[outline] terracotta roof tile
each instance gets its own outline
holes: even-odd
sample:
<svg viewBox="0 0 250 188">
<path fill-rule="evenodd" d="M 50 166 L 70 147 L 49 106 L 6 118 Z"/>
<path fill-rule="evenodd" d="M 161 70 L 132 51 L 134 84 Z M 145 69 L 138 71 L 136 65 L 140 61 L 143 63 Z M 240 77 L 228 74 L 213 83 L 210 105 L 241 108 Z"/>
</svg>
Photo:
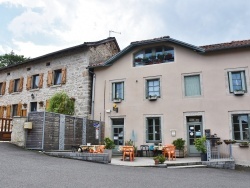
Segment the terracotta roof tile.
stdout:
<svg viewBox="0 0 250 188">
<path fill-rule="evenodd" d="M 221 50 L 233 48 L 248 47 L 250 47 L 250 40 L 242 40 L 240 41 L 233 41 L 226 43 L 213 44 L 211 45 L 200 46 L 200 48 L 204 48 L 206 52 L 211 51 Z"/>
</svg>

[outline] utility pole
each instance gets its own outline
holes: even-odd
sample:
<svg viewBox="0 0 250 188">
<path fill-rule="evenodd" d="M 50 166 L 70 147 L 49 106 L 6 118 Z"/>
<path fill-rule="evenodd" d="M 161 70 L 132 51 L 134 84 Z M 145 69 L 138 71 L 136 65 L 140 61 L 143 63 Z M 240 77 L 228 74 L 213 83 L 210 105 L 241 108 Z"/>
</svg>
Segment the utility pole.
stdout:
<svg viewBox="0 0 250 188">
<path fill-rule="evenodd" d="M 109 30 L 109 37 L 111 37 L 111 33 L 121 34 L 121 32 L 117 32 L 115 31 Z"/>
</svg>

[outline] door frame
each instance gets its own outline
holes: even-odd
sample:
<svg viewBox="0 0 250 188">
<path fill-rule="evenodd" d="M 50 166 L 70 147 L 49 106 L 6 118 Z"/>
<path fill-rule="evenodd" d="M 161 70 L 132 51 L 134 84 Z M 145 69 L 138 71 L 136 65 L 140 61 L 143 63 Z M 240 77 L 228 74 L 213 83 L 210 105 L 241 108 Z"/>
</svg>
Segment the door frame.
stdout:
<svg viewBox="0 0 250 188">
<path fill-rule="evenodd" d="M 205 128 L 206 130 L 206 122 L 204 116 L 205 118 L 205 112 L 201 111 L 196 111 L 198 112 L 184 112 L 183 115 L 183 134 L 185 139 L 186 137 L 187 149 L 186 147 L 187 155 L 190 156 L 189 152 L 188 131 L 189 131 L 188 128 L 187 117 L 193 116 L 191 117 L 200 116 L 201 116 L 202 120 L 201 122 L 202 124 L 202 128 L 201 132 L 203 136 L 204 132 Z"/>
</svg>

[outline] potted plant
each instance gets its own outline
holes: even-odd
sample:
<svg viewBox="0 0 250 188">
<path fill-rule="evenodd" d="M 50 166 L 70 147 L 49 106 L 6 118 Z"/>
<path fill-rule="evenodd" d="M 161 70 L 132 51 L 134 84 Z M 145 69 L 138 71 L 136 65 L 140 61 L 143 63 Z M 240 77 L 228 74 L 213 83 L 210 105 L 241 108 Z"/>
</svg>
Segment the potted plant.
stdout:
<svg viewBox="0 0 250 188">
<path fill-rule="evenodd" d="M 196 138 L 194 141 L 195 146 L 197 150 L 197 151 L 201 152 L 201 161 L 207 161 L 207 154 L 206 141 L 206 137 L 204 136 L 200 138 Z"/>
<path fill-rule="evenodd" d="M 160 164 L 158 163 L 163 164 L 164 163 L 166 159 L 164 155 L 160 154 L 161 155 L 156 156 L 153 158 L 155 162 L 155 166 L 156 165 Z"/>
<path fill-rule="evenodd" d="M 239 145 L 239 147 L 249 147 L 249 142 L 247 141 L 243 141 L 245 142 L 240 142 Z"/>
<path fill-rule="evenodd" d="M 109 160 L 109 164 L 111 162 L 112 154 L 112 149 L 116 148 L 115 147 L 115 145 L 113 141 L 108 137 L 106 137 L 105 139 L 104 137 L 104 142 L 105 148 L 104 153 L 108 153 Z"/>
<path fill-rule="evenodd" d="M 183 138 L 179 138 L 175 140 L 171 143 L 175 146 L 176 150 L 175 151 L 176 157 L 184 157 L 184 150 L 185 140 L 181 139 Z"/>
<path fill-rule="evenodd" d="M 224 140 L 224 143 L 228 145 L 229 144 L 233 144 L 237 142 L 234 140 L 228 139 L 230 140 Z"/>
</svg>

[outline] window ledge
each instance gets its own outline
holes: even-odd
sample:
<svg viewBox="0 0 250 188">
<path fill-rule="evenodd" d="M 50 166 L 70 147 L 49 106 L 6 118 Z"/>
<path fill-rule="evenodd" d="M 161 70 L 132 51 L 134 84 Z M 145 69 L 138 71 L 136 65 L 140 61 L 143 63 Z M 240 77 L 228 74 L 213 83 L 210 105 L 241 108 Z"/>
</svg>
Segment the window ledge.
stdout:
<svg viewBox="0 0 250 188">
<path fill-rule="evenodd" d="M 36 89 L 31 89 L 28 91 L 32 92 L 35 91 L 39 91 L 39 88 L 34 88 Z"/>
<path fill-rule="evenodd" d="M 150 101 L 156 101 L 158 98 L 158 96 L 149 96 L 147 99 Z"/>
<path fill-rule="evenodd" d="M 49 87 L 54 88 L 55 88 L 63 86 L 60 84 L 58 85 L 53 85 Z"/>
<path fill-rule="evenodd" d="M 21 92 L 15 92 L 11 93 L 11 95 L 21 94 L 19 93 Z"/>
</svg>

